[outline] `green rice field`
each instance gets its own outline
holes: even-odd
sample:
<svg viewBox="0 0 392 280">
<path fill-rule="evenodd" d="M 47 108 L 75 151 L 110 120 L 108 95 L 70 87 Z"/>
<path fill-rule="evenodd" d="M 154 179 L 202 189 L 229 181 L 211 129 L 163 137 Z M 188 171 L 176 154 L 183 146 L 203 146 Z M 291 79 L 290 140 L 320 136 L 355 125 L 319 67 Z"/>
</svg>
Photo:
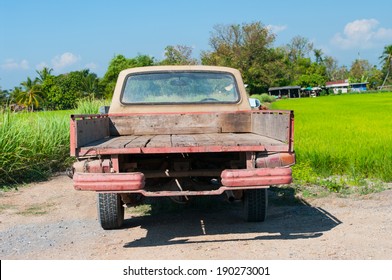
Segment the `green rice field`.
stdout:
<svg viewBox="0 0 392 280">
<path fill-rule="evenodd" d="M 294 143 L 297 159 L 297 166 L 293 172 L 300 172 L 305 167 L 310 167 L 318 176 L 327 177 L 333 175 L 346 175 L 356 178 L 364 178 L 379 179 L 385 182 L 392 182 L 392 92 L 391 93 L 351 94 L 311 98 L 303 98 L 279 100 L 272 105 L 273 109 L 285 109 L 294 110 L 295 118 L 295 130 Z"/>
</svg>

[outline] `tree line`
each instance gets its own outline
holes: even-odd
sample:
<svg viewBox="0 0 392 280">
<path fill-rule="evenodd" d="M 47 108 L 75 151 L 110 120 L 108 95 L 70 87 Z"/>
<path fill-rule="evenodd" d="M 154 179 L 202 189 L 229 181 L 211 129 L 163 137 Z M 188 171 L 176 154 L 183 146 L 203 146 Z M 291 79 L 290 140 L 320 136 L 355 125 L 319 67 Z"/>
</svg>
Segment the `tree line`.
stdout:
<svg viewBox="0 0 392 280">
<path fill-rule="evenodd" d="M 86 69 L 53 76 L 53 69 L 46 67 L 36 72 L 38 76 L 33 79 L 29 77 L 17 87 L 10 91 L 0 90 L 0 105 L 17 106 L 31 111 L 39 109 L 52 110 L 61 110 L 74 108 L 78 100 L 85 98 L 110 98 L 113 93 L 118 74 L 121 70 L 134 67 L 158 65 L 186 65 L 195 64 L 225 66 L 240 69 L 250 94 L 258 94 L 267 92 L 268 88 L 291 85 L 297 85 L 303 87 L 323 86 L 328 81 L 347 79 L 351 82 L 367 82 L 370 89 L 376 89 L 392 82 L 390 74 L 392 58 L 392 45 L 385 46 L 380 58 L 381 68 L 370 64 L 368 60 L 360 59 L 353 61 L 350 67 L 338 65 L 338 61 L 331 56 L 325 55 L 321 49 L 317 49 L 306 37 L 296 36 L 285 46 L 273 47 L 276 35 L 260 22 L 253 22 L 244 24 L 216 25 L 210 35 L 209 42 L 210 50 L 201 52 L 200 59 L 193 58 L 191 47 L 183 45 L 170 45 L 165 48 L 164 60 L 159 61 L 150 56 L 140 54 L 132 58 L 127 58 L 122 55 L 116 55 L 110 62 L 107 70 L 102 78 Z"/>
</svg>

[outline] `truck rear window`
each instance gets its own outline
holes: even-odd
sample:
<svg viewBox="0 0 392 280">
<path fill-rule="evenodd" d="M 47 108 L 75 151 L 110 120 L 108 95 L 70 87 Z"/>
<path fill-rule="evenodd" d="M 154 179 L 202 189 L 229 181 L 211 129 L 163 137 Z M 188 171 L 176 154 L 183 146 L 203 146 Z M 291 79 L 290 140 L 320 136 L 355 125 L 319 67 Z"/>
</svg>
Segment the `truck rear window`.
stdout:
<svg viewBox="0 0 392 280">
<path fill-rule="evenodd" d="M 214 72 L 182 72 L 174 71 L 172 72 L 166 72 L 142 73 L 132 74 L 127 77 L 121 95 L 121 102 L 124 104 L 170 104 L 177 103 L 181 104 L 188 103 L 237 103 L 240 97 L 238 91 L 235 79 L 230 73 Z"/>
</svg>

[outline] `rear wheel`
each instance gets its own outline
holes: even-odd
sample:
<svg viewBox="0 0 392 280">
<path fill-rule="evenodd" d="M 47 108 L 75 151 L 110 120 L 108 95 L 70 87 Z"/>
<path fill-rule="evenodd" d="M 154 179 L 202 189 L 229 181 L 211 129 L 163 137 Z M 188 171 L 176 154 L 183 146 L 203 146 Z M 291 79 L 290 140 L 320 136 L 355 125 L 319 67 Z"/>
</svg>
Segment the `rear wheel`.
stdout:
<svg viewBox="0 0 392 280">
<path fill-rule="evenodd" d="M 251 222 L 261 222 L 265 221 L 267 212 L 268 202 L 268 188 L 262 189 L 253 189 L 244 191 L 244 212 L 246 221 Z"/>
<path fill-rule="evenodd" d="M 116 229 L 121 228 L 124 221 L 124 208 L 122 204 L 121 195 L 114 193 L 99 193 L 97 196 L 97 204 L 99 221 L 103 229 Z"/>
</svg>

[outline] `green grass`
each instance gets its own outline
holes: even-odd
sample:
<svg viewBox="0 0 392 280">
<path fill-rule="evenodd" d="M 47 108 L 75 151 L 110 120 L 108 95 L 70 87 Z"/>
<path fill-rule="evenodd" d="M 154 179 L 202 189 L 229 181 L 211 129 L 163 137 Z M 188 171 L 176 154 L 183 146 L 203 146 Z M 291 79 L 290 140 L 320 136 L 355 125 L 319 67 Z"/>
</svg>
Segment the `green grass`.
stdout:
<svg viewBox="0 0 392 280">
<path fill-rule="evenodd" d="M 97 114 L 99 111 L 99 109 L 101 106 L 110 105 L 110 101 L 106 100 L 101 100 L 97 99 L 85 98 L 87 99 L 82 99 L 77 102 L 77 112 L 80 114 Z"/>
<path fill-rule="evenodd" d="M 380 93 L 378 94 L 353 94 L 312 98 L 306 98 L 279 100 L 272 105 L 272 109 L 287 109 L 294 110 L 295 118 L 295 132 L 294 143 L 297 159 L 297 164 L 294 168 L 294 177 L 301 180 L 311 182 L 317 176 L 327 177 L 335 175 L 348 175 L 356 184 L 368 178 L 381 180 L 385 182 L 392 182 L 392 93 Z M 340 187 L 338 183 L 332 181 L 330 188 L 338 191 Z"/>
<path fill-rule="evenodd" d="M 69 167 L 72 161 L 69 155 L 69 129 L 70 115 L 75 113 L 86 114 L 93 114 L 98 113 L 99 107 L 104 105 L 109 102 L 98 100 L 80 100 L 76 110 L 60 111 L 34 112 L 23 112 L 15 113 L 8 110 L 0 111 L 0 186 L 4 189 L 12 185 L 31 182 L 34 181 L 45 180 L 55 172 L 62 171 Z"/>
<path fill-rule="evenodd" d="M 21 183 L 45 179 L 54 172 L 64 169 L 69 161 L 69 116 L 72 111 L 45 112 L 25 113 L 13 113 L 9 111 L 0 112 L 0 186 L 16 183 Z"/>
</svg>

